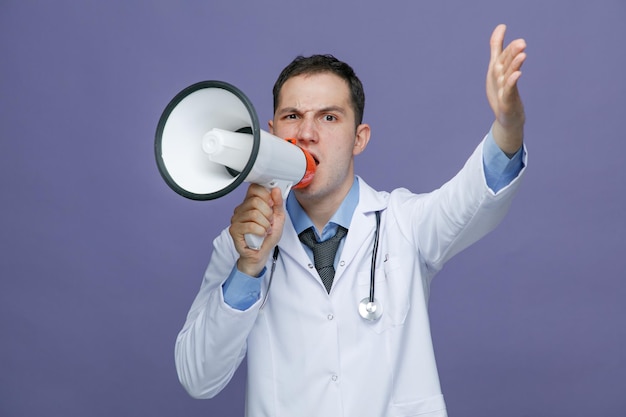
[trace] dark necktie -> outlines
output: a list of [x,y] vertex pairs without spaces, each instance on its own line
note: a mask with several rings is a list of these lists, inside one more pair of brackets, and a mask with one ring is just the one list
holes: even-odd
[[347,234],[348,230],[339,226],[335,236],[322,242],[318,242],[315,236],[315,233],[312,227],[307,229],[300,233],[299,237],[301,241],[313,251],[315,268],[316,268],[327,291],[329,293],[332,286],[335,272],[334,265],[334,259],[341,239]]

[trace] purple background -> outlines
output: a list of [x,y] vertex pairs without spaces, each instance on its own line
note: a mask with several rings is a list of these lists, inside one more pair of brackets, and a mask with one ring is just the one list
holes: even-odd
[[367,87],[366,120],[373,128],[372,142],[357,163],[357,171],[373,186],[387,190],[400,186],[428,192],[453,175],[488,129],[493,118],[483,94],[490,32],[501,21],[509,25],[508,39],[526,37],[529,55],[521,85],[528,114],[526,134],[531,166],[512,210],[499,229],[449,263],[433,285],[431,308],[434,339],[443,388],[451,416],[626,416],[626,227],[624,206],[626,137],[623,126],[626,118],[626,1],[609,1],[356,1],[323,0],[315,2],[226,0],[170,2],[0,0],[0,181],[2,186],[0,228],[0,416],[243,416],[244,368],[226,390],[211,401],[190,399],[177,382],[173,359],[174,340],[201,281],[215,235],[226,225],[243,189],[212,202],[193,202],[173,193],[160,178],[153,156],[154,133],[162,110],[179,90],[199,80],[216,79],[232,82],[249,96],[264,123],[271,118],[271,88],[279,71],[297,54],[332,53],[352,64]]

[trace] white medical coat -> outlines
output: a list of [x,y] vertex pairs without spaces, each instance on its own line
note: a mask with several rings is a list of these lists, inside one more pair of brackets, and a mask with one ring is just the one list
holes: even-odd
[[[198,398],[211,398],[222,390],[246,355],[248,367],[246,413],[247,417],[360,416],[367,417],[402,416],[443,417],[447,415],[436,367],[428,316],[429,287],[433,277],[451,257],[493,229],[505,215],[525,170],[509,185],[494,195],[484,180],[481,143],[460,172],[440,189],[427,194],[414,194],[404,189],[378,193],[360,179],[360,196],[337,268],[332,290],[328,294],[296,235],[288,216],[279,245],[280,252],[270,291],[266,294],[269,272],[263,284],[260,300],[247,310],[239,311],[225,304],[221,287],[239,257],[226,229],[214,240],[214,250],[200,289],[177,340],[175,358],[180,381],[191,395]],[[377,210],[383,210],[376,276],[376,297],[385,309],[380,321],[370,322],[360,318],[357,307],[361,299],[369,295],[370,268]],[[262,300],[267,294],[268,300],[261,310]]]

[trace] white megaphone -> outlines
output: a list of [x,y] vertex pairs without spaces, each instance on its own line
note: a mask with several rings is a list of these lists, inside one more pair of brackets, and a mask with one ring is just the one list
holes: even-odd
[[[312,180],[316,167],[313,157],[305,150],[295,145],[295,140],[279,138],[260,129],[256,112],[249,99],[239,89],[223,81],[204,81],[189,86],[175,96],[166,107],[158,123],[155,141],[155,151],[158,168],[165,182],[179,195],[195,200],[209,200],[221,197],[231,192],[244,181],[263,185],[268,188],[279,187],[285,199],[291,188],[306,187]],[[265,236],[246,235],[246,244],[253,249],[260,249]]]

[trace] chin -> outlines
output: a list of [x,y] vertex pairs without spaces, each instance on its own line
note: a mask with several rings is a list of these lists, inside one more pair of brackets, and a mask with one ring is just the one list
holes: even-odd
[[313,183],[311,184],[310,184],[306,187],[298,189],[293,189],[294,194],[299,198],[310,200],[321,196],[320,194],[320,190],[316,188],[314,183]]

